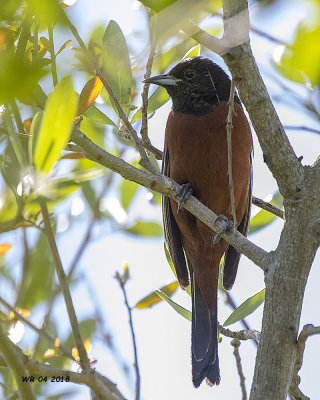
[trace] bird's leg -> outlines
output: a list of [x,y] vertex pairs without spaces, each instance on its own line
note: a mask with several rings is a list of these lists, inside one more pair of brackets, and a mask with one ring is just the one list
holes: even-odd
[[182,210],[184,202],[186,201],[188,197],[192,194],[193,190],[189,182],[184,184],[181,184],[181,185],[178,191],[180,197],[178,201],[178,207],[177,211],[179,214]]
[[222,234],[227,233],[233,226],[233,222],[225,217],[224,215],[220,214],[215,221],[215,223],[218,221],[224,221],[225,223],[224,227],[212,237],[212,243],[215,244],[219,243],[219,242],[221,239]]

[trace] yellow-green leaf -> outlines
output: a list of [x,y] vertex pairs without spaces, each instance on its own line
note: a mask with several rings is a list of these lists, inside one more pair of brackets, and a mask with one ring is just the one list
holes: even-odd
[[42,120],[40,130],[35,147],[34,158],[35,167],[38,171],[49,172],[53,165],[58,159],[62,150],[64,149],[70,137],[74,119],[76,112],[78,100],[78,96],[73,88],[71,77],[69,76],[63,78],[50,95],[46,104],[44,116]]
[[127,211],[127,210],[133,199],[136,193],[139,186],[136,182],[131,181],[124,179],[123,179],[120,185],[119,190],[120,188],[121,203],[123,208]]
[[[135,306],[135,308],[141,309],[146,308],[150,308],[154,305],[162,301],[162,298],[154,291],[140,300]],[[173,293],[177,290],[178,286],[178,283],[179,282],[175,281],[160,288],[161,293],[162,292],[169,297],[171,297]]]
[[79,99],[79,104],[78,108],[77,115],[80,115],[84,113],[94,102],[100,93],[103,86],[101,79],[97,76],[95,76],[86,83],[81,92]]
[[134,225],[127,229],[126,228],[126,232],[137,235],[155,237],[161,236],[163,235],[163,231],[162,227],[159,223],[151,221],[137,221]]
[[193,47],[184,55],[183,59],[194,57],[200,56],[201,48],[201,46],[202,45],[198,44]]
[[67,40],[60,48],[56,54],[56,56],[59,54],[67,47],[72,43],[72,40]]
[[101,111],[93,105],[87,109],[84,113],[85,116],[90,119],[100,123],[102,124],[106,124],[111,125],[116,127],[116,124],[108,117]]
[[130,91],[132,84],[132,79],[131,68],[128,49],[125,38],[120,28],[116,22],[111,20],[106,29],[102,42],[103,70],[107,80],[111,87],[121,106],[124,107],[128,106],[130,102]]
[[157,295],[162,299],[166,301],[174,310],[185,318],[190,321],[192,320],[192,315],[190,311],[186,310],[186,309],[170,299],[169,297],[159,290],[156,290]]
[[224,323],[223,326],[227,326],[239,321],[243,319],[252,313],[264,302],[265,298],[265,289],[263,289],[251,297],[249,298],[238,307],[227,319]]

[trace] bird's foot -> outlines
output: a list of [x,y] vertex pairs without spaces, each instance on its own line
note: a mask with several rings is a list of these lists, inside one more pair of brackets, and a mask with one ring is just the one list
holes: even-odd
[[227,233],[233,226],[233,222],[228,219],[223,215],[221,215],[223,214],[219,215],[215,221],[215,223],[219,221],[221,221],[225,222],[225,224],[223,228],[212,237],[212,243],[215,244],[219,243],[220,239],[221,241],[222,234]]
[[181,185],[178,192],[179,192],[180,197],[178,201],[178,207],[177,211],[179,214],[182,210],[184,202],[186,201],[188,197],[192,194],[193,190],[189,182]]

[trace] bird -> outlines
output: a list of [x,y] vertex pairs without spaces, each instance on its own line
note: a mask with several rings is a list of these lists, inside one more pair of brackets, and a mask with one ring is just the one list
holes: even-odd
[[[209,386],[219,385],[220,380],[218,345],[217,293],[220,262],[224,254],[222,286],[230,291],[236,278],[240,254],[223,239],[214,241],[213,231],[183,208],[183,204],[191,193],[216,214],[232,223],[232,210],[228,175],[227,126],[231,80],[224,70],[210,59],[199,56],[182,60],[166,74],[152,76],[144,80],[145,83],[154,84],[164,87],[173,101],[166,125],[163,156],[162,173],[177,182],[180,186],[180,198],[178,203],[172,199],[162,196],[162,210],[165,242],[175,268],[178,280],[182,289],[186,289],[191,283],[192,307],[191,348],[192,382],[197,389],[204,379]],[[246,237],[248,232],[252,194],[252,155],[253,147],[251,130],[239,98],[235,93],[234,98],[234,111],[232,119],[232,170],[236,216],[236,220],[240,222],[236,229]]]

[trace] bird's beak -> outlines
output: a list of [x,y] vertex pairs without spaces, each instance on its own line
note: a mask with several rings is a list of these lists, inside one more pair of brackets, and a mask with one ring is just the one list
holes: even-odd
[[156,84],[162,86],[176,86],[178,81],[180,81],[180,79],[178,79],[168,74],[162,74],[164,75],[159,75],[151,77],[148,78],[142,81],[142,83],[151,83]]

